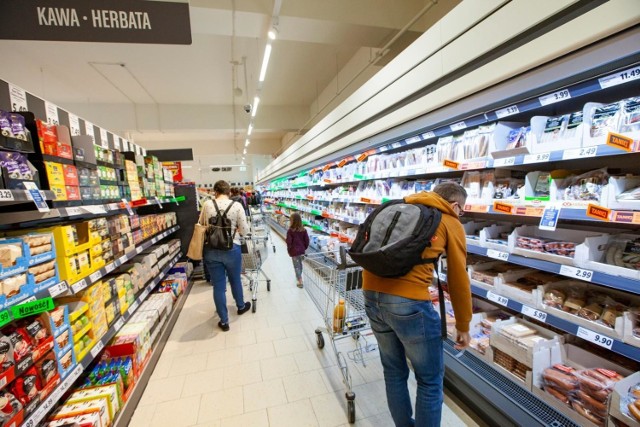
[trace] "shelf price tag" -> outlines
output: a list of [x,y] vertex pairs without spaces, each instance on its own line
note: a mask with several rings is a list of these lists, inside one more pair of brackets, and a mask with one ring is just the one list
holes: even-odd
[[563,153],[562,160],[567,160],[588,157],[595,157],[597,154],[597,146],[588,147],[573,149],[565,150]]
[[523,314],[527,316],[535,319],[542,322],[546,323],[547,313],[544,312],[533,308],[526,305],[522,305],[521,312]]
[[465,122],[464,121],[460,121],[460,122],[450,125],[450,129],[454,132],[462,130],[466,128],[467,126]]
[[555,231],[560,213],[561,207],[553,203],[548,203],[545,207],[542,213],[539,225],[539,229],[546,230]]
[[150,291],[148,290],[150,289],[146,289],[142,292],[141,296],[141,300],[145,300],[148,296]]
[[434,132],[432,131],[428,131],[430,132],[423,133],[421,136],[422,139],[424,140],[428,139],[433,138],[436,136]]
[[158,197],[154,197],[155,201],[160,208],[161,209],[163,209],[163,207],[161,202]]
[[593,277],[593,271],[574,267],[565,265],[562,265],[560,269],[559,274],[569,277],[582,280],[591,282]]
[[613,147],[629,152],[633,151],[633,144],[634,140],[632,138],[615,133],[609,132],[607,136],[606,144]]
[[89,278],[92,283],[97,281],[98,280],[102,277],[102,273],[99,271],[97,271],[93,273],[89,276]]
[[81,134],[80,129],[79,123],[79,119],[76,115],[69,113],[69,124],[70,132],[72,136],[78,136]]
[[54,298],[59,295],[67,291],[68,290],[68,286],[66,282],[67,281],[63,281],[51,287],[48,289],[51,297]]
[[114,329],[116,332],[120,330],[123,326],[124,324],[124,320],[121,316],[114,324]]
[[28,191],[31,199],[37,207],[38,211],[43,212],[49,212],[50,210],[42,194],[34,182],[24,181],[23,184]]
[[550,152],[544,152],[546,153],[529,154],[525,155],[523,160],[523,164],[540,163],[544,162],[548,162],[550,158]]
[[99,340],[92,349],[90,353],[91,353],[92,358],[95,358],[104,348],[104,344],[102,340]]
[[143,251],[143,248],[141,247],[136,247],[136,253],[139,254]]
[[508,305],[509,299],[503,296],[494,293],[489,291],[488,293],[487,291],[487,299],[501,305],[506,306]]
[[608,349],[611,349],[614,341],[613,339],[607,336],[603,335],[582,327],[578,327],[577,333],[576,335],[581,338],[585,340],[593,343]]
[[1,189],[0,192],[0,201],[3,202],[10,201],[14,201],[13,191],[6,189]]
[[121,199],[121,200],[128,212],[129,216],[133,216],[134,213],[128,201],[124,198]]
[[562,90],[546,95],[542,96],[538,98],[541,105],[544,106],[548,105],[568,99],[570,99],[571,95],[568,89],[562,89]]
[[128,257],[125,255],[121,256],[118,260],[119,264],[121,265],[125,264],[128,260]]
[[357,162],[362,162],[368,158],[369,154],[368,152],[365,152],[361,154],[356,158]]
[[105,266],[105,270],[107,274],[112,272],[115,268],[115,265],[112,263],[110,263]]
[[505,157],[507,158],[503,158],[495,159],[493,162],[493,166],[495,167],[510,166],[515,164],[515,157]]
[[640,78],[640,66],[636,65],[636,66],[614,74],[600,78],[599,83],[602,89],[606,89],[606,88],[629,82]]
[[132,314],[136,311],[139,306],[139,302],[137,301],[133,301],[135,302],[131,304],[128,310],[129,313]]
[[498,110],[495,112],[498,119],[501,119],[505,117],[519,113],[518,107],[515,105],[513,105],[508,107]]
[[85,279],[84,278],[72,285],[72,292],[75,294],[79,292],[87,287],[87,283]]
[[504,261],[508,261],[509,255],[509,253],[492,249],[488,249],[487,252],[487,256],[491,258]]
[[12,107],[11,110],[15,112],[24,112],[28,111],[27,98],[25,90],[19,87],[9,83],[9,88],[10,102]]

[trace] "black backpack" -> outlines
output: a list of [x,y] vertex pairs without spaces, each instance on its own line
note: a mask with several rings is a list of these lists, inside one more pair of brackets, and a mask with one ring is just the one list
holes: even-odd
[[227,251],[233,249],[233,240],[235,236],[235,230],[232,231],[232,221],[227,217],[227,213],[235,202],[233,199],[224,212],[220,211],[215,200],[212,200],[216,211],[216,215],[209,218],[209,225],[207,231],[206,241],[209,248]]
[[353,261],[365,270],[381,277],[391,278],[405,276],[415,265],[430,263],[434,264],[434,275],[437,280],[440,302],[440,308],[443,338],[446,338],[446,327],[444,309],[444,297],[437,272],[437,266],[438,258],[422,259],[422,251],[431,245],[431,240],[441,222],[442,214],[438,209],[420,204],[412,204],[406,203],[402,200],[393,200],[383,204],[374,210],[359,227],[358,231],[351,248],[348,252]]

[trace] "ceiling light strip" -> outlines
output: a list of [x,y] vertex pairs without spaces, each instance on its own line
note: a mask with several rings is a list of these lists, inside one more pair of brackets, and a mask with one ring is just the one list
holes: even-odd
[[263,82],[265,78],[269,60],[271,53],[272,47],[270,43],[266,45],[265,52],[261,69],[259,77],[259,82]]

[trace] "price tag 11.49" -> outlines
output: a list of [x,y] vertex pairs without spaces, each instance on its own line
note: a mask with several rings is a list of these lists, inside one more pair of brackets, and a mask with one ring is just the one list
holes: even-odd
[[591,282],[593,277],[593,271],[574,267],[570,266],[562,265],[559,272],[561,274],[573,278]]
[[542,322],[546,322],[547,314],[547,313],[535,309],[526,305],[522,305],[521,313],[527,316]]
[[577,336],[585,340],[593,343],[608,349],[611,349],[614,341],[612,338],[578,326]]
[[495,293],[489,291],[488,293],[487,291],[487,299],[494,302],[504,306],[508,306],[509,299],[503,296],[495,294]]

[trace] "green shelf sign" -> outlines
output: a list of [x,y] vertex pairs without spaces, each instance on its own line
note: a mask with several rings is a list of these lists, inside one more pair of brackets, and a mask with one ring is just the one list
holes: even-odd
[[313,215],[321,215],[321,212],[318,210],[313,209],[309,212]]
[[389,201],[390,200],[392,199],[386,198],[382,198],[381,200],[381,204],[383,204]]
[[12,320],[9,310],[4,310],[0,312],[0,327],[2,327],[7,324]]
[[46,298],[37,300],[11,307],[13,318],[18,319],[30,316],[51,310],[55,307],[52,296]]
[[367,178],[363,175],[359,174],[354,174],[354,179],[359,180],[363,180]]

